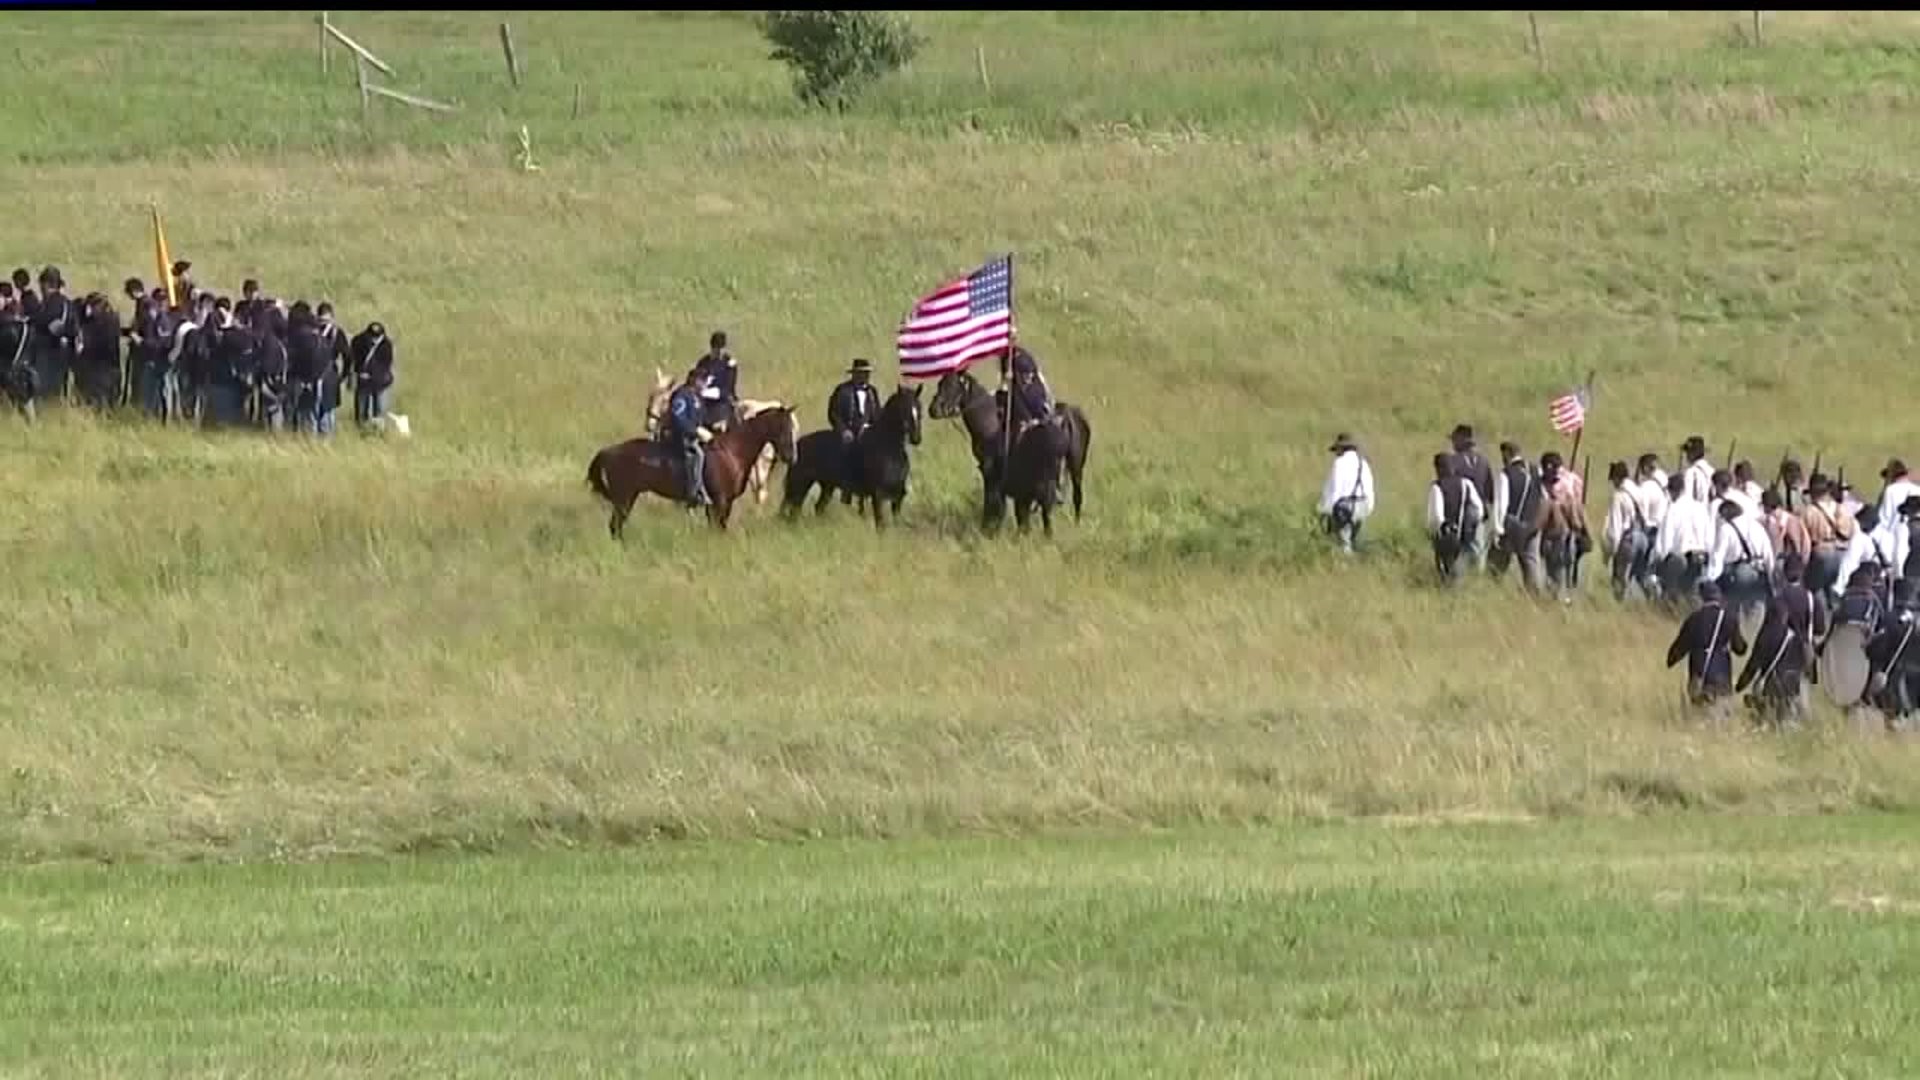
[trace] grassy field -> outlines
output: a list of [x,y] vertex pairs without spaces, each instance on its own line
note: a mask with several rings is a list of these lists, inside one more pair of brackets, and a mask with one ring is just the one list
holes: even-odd
[[[451,118],[380,106],[365,123],[343,62],[323,80],[305,17],[15,15],[7,45],[24,80],[58,89],[59,108],[21,112],[0,156],[33,208],[8,226],[8,262],[57,262],[82,290],[151,270],[144,206],[161,200],[173,249],[224,290],[253,275],[284,296],[331,297],[353,328],[380,317],[396,334],[411,444],[212,438],[68,413],[0,425],[3,530],[0,850],[20,858],[298,855],[680,836],[890,835],[1371,815],[1620,813],[1652,805],[1772,811],[1911,806],[1920,795],[1913,749],[1830,730],[1778,741],[1698,728],[1680,709],[1681,678],[1660,666],[1670,623],[1615,606],[1596,582],[1570,611],[1535,607],[1506,586],[1436,594],[1416,531],[1430,455],[1456,421],[1545,450],[1547,399],[1588,368],[1601,372],[1588,443],[1598,463],[1704,433],[1720,455],[1732,438],[1767,471],[1786,447],[1869,478],[1913,428],[1898,403],[1915,322],[1905,238],[1920,229],[1910,138],[1916,16],[1778,13],[1755,48],[1735,14],[1547,15],[1543,73],[1518,15],[936,15],[925,57],[843,118],[803,114],[748,20],[734,15],[513,15],[529,73],[520,92],[506,85],[491,15],[357,13],[345,27],[396,65],[396,86],[463,104]],[[654,366],[683,371],[716,325],[732,332],[748,393],[797,401],[812,426],[850,356],[892,367],[890,330],[917,293],[999,250],[1017,251],[1022,335],[1095,425],[1088,519],[1049,542],[982,538],[972,524],[976,482],[958,429],[930,427],[903,529],[881,537],[848,516],[789,528],[762,509],[722,538],[651,502],[616,547],[581,477],[594,449],[634,432]],[[1376,463],[1384,505],[1367,559],[1334,566],[1310,521],[1334,430],[1355,431]],[[513,170],[511,133],[526,124],[541,172]]]
[[937,1076],[1900,1077],[1920,1069],[1920,1042],[1910,1020],[1920,1005],[1920,872],[1908,822],[1886,819],[1692,818],[1656,830],[1617,821],[1395,829],[1356,826],[1059,839],[669,845],[626,854],[378,861],[302,867],[42,868],[9,875],[0,889],[0,1069],[9,1076],[342,1076],[346,1075]]

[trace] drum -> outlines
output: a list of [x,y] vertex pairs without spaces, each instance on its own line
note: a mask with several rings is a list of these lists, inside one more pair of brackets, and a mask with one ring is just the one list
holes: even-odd
[[1830,700],[1843,709],[1860,704],[1868,686],[1870,667],[1866,652],[1868,637],[1867,627],[1847,622],[1836,627],[1829,636],[1819,662],[1820,685]]

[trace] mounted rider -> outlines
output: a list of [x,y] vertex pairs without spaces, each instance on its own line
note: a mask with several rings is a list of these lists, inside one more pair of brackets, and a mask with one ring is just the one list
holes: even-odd
[[877,420],[883,406],[877,390],[870,382],[872,363],[865,358],[855,358],[847,371],[848,378],[834,388],[828,403],[828,419],[830,428],[835,432],[841,452],[842,491],[853,490],[858,458],[854,450],[860,436]]
[[685,471],[688,504],[695,506],[711,505],[711,499],[706,488],[704,469],[705,446],[715,435],[705,421],[706,407],[702,399],[711,382],[709,369],[696,365],[669,398],[667,416],[671,438],[682,454]]
[[724,430],[736,416],[738,371],[737,359],[728,350],[728,338],[725,331],[717,330],[710,335],[709,350],[695,361],[694,368],[707,374],[709,381],[701,395],[705,424],[717,430]]
[[1011,366],[1011,385],[995,393],[1004,423],[1007,413],[1007,405],[1010,395],[1013,409],[1013,435],[1016,439],[1035,423],[1058,421],[1053,396],[1034,356],[1024,348],[1016,346],[1013,351]]

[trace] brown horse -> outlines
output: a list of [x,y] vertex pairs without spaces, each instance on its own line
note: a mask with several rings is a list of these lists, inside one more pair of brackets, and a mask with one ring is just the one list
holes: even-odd
[[[672,378],[656,367],[655,385],[649,393],[645,411],[645,432],[647,438],[655,438],[666,413],[667,405],[675,385]],[[750,484],[757,503],[764,504],[769,495],[771,470],[774,463],[773,447],[770,443],[755,460],[750,477]],[[784,401],[746,398],[737,402],[734,418],[735,422],[749,418],[769,408],[784,406]]]
[[[617,540],[639,494],[652,493],[674,501],[685,501],[683,458],[677,448],[640,437],[602,448],[591,460],[586,476],[590,488],[613,507],[608,530]],[[713,500],[706,510],[710,522],[724,531],[735,502],[744,494],[753,464],[765,446],[771,445],[779,462],[790,466],[795,457],[794,420],[788,408],[775,406],[746,419],[714,438],[707,448],[704,468],[707,490]]]

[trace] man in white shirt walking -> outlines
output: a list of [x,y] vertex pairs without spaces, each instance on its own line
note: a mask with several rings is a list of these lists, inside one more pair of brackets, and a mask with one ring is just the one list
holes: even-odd
[[1874,592],[1884,605],[1890,602],[1889,583],[1892,577],[1898,576],[1897,550],[1893,531],[1884,527],[1877,506],[1862,506],[1854,520],[1855,528],[1839,567],[1838,582],[1849,582],[1856,570],[1866,566],[1873,572]]
[[1908,468],[1902,460],[1896,458],[1888,461],[1880,474],[1886,485],[1878,504],[1879,516],[1882,523],[1893,522],[1900,513],[1900,509],[1907,499],[1920,495],[1920,484],[1916,484],[1910,477]]
[[1687,495],[1705,506],[1710,506],[1713,499],[1712,480],[1715,470],[1707,459],[1704,438],[1699,435],[1691,435],[1682,445],[1681,450],[1684,464],[1680,474],[1685,478]]
[[1639,585],[1645,594],[1651,594],[1648,581],[1653,545],[1653,530],[1637,484],[1631,479],[1625,461],[1615,461],[1609,465],[1608,479],[1613,489],[1602,537],[1603,553],[1611,562],[1613,591],[1617,600],[1625,600],[1630,586]]
[[1436,454],[1433,460],[1435,480],[1429,485],[1426,512],[1426,528],[1432,544],[1436,568],[1444,585],[1458,582],[1461,561],[1473,553],[1486,511],[1477,486],[1469,476],[1461,473],[1455,455]]
[[1335,456],[1325,483],[1318,507],[1326,532],[1336,538],[1341,551],[1350,553],[1355,550],[1364,522],[1370,515],[1375,503],[1375,490],[1372,470],[1349,434],[1340,432],[1329,449]]
[[1491,517],[1495,541],[1489,561],[1491,572],[1495,578],[1503,576],[1509,563],[1517,561],[1523,587],[1530,591],[1540,591],[1545,585],[1537,523],[1539,508],[1547,497],[1540,475],[1512,441],[1504,441],[1499,445],[1503,466],[1495,476],[1495,494]]
[[1712,579],[1706,576],[1708,558],[1713,542],[1713,519],[1706,503],[1691,497],[1687,490],[1687,476],[1683,473],[1675,473],[1669,477],[1668,488],[1669,501],[1656,536],[1653,559],[1663,596],[1669,603],[1678,606],[1690,603],[1696,595],[1699,581]]
[[1719,523],[1707,569],[1708,578],[1718,583],[1731,609],[1741,618],[1766,602],[1770,572],[1775,562],[1772,544],[1758,516],[1746,513],[1738,499],[1726,498],[1719,506]]

